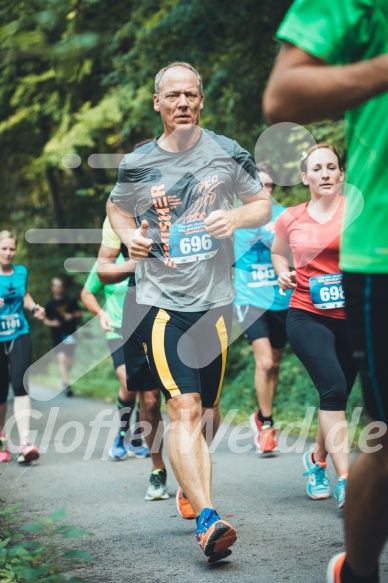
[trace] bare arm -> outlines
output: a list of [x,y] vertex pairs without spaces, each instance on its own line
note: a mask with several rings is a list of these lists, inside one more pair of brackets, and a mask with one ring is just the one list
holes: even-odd
[[109,198],[106,205],[106,210],[109,220],[111,226],[117,235],[124,244],[129,248],[132,237],[134,232],[137,228],[135,218],[129,215],[121,213],[116,206]]
[[353,109],[369,99],[378,95],[388,90],[388,54],[379,56],[372,59],[341,66],[326,65],[323,61],[289,43],[283,43],[267,86],[263,100],[263,111],[270,124],[288,121],[306,123],[339,116],[348,110]]
[[23,307],[33,312],[34,317],[38,319],[39,320],[44,320],[45,316],[45,309],[34,301],[31,295],[27,292],[26,293],[24,297]]
[[111,200],[108,200],[106,210],[112,227],[121,240],[127,247],[130,255],[132,259],[142,259],[148,257],[152,246],[152,240],[148,236],[148,225],[147,221],[142,221],[142,226],[137,229],[135,218],[131,216],[121,214],[117,208]]
[[56,319],[50,319],[46,317],[45,317],[43,321],[44,324],[49,327],[59,327],[61,324],[60,320]]
[[83,288],[80,297],[87,310],[92,313],[96,315],[98,315],[101,309],[102,309],[97,300],[96,296],[84,287]]
[[270,198],[263,189],[254,195],[244,198],[244,203],[241,207],[229,210],[219,210],[211,212],[204,222],[207,229],[210,234],[217,239],[223,239],[232,236],[236,229],[245,228],[252,228],[259,227],[269,222],[272,216],[272,207]]
[[131,259],[119,264],[115,263],[121,249],[113,249],[102,244],[100,247],[98,258],[97,274],[100,281],[103,285],[118,283],[124,280],[131,274],[135,272],[137,262]]
[[84,304],[87,310],[96,315],[97,315],[100,321],[101,328],[105,331],[111,331],[115,329],[110,326],[111,322],[108,314],[102,309],[97,300],[96,296],[84,287],[81,292],[81,300]]
[[296,272],[290,268],[290,260],[291,250],[287,242],[284,241],[279,235],[275,235],[272,247],[272,263],[275,271],[278,276],[278,283],[281,290],[296,288]]

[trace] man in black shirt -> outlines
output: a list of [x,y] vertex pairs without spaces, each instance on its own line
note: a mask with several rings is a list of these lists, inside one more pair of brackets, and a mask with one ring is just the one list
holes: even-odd
[[53,296],[47,303],[45,307],[46,311],[46,316],[44,323],[51,328],[52,340],[53,347],[57,354],[58,361],[62,382],[62,388],[67,396],[72,396],[72,391],[69,385],[69,375],[72,368],[75,349],[77,342],[75,333],[77,328],[77,320],[82,316],[82,312],[78,304],[76,299],[65,294],[65,285],[63,279],[59,277],[52,278],[51,287]]

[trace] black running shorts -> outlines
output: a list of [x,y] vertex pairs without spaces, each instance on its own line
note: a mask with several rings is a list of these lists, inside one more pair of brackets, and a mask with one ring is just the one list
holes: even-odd
[[124,352],[123,343],[123,339],[118,338],[116,339],[109,339],[108,342],[109,349],[111,354],[115,370],[121,366],[125,364]]
[[157,384],[151,373],[143,347],[143,342],[139,330],[139,323],[141,320],[138,309],[139,307],[136,301],[136,287],[132,286],[128,288],[124,304],[122,328],[124,358],[126,367],[127,391],[143,391],[156,390]]
[[139,329],[152,373],[165,396],[166,400],[182,394],[195,393],[200,393],[203,407],[215,407],[219,402],[225,370],[232,316],[232,304],[202,312],[181,312],[141,305],[140,310],[143,316]]
[[235,306],[238,321],[244,330],[244,335],[250,344],[254,341],[261,338],[268,338],[273,349],[283,349],[287,341],[286,324],[288,310],[267,310],[249,305]]

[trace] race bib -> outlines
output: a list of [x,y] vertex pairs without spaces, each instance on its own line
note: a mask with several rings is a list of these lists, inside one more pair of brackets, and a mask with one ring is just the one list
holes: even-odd
[[313,277],[309,279],[310,294],[313,302],[314,307],[324,310],[329,309],[341,308],[345,306],[345,298],[342,283],[342,273]]
[[171,259],[177,264],[187,263],[202,260],[206,260],[214,256],[217,252],[220,246],[220,241],[215,239],[206,231],[203,220],[194,222],[175,224],[171,226],[169,238],[170,252]]
[[0,335],[11,335],[16,331],[22,328],[23,324],[18,314],[9,314],[0,316]]
[[277,285],[277,276],[273,267],[271,263],[266,264],[252,264],[252,271],[247,272],[248,277],[247,286],[250,288],[256,288],[266,286],[272,286]]

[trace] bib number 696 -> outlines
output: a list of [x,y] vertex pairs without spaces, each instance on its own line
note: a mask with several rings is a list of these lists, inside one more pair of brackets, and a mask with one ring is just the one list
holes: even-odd
[[211,235],[209,234],[203,234],[202,236],[196,235],[189,237],[182,238],[180,242],[180,249],[183,254],[188,254],[192,252],[197,253],[201,251],[206,251],[210,250],[212,246]]

